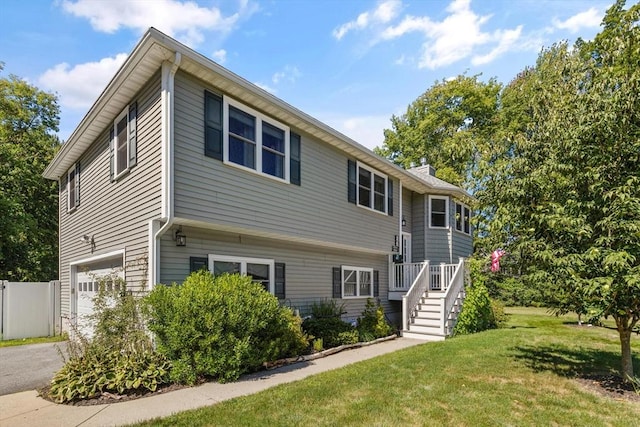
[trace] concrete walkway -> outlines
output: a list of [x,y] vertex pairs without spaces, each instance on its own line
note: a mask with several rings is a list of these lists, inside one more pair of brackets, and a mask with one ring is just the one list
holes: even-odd
[[277,385],[296,381],[307,377],[419,344],[425,342],[403,338],[399,338],[363,347],[349,350],[311,361],[298,363],[276,369],[243,376],[239,381],[225,384],[210,383],[135,400],[104,405],[88,406],[73,406],[56,404],[38,397],[35,390],[0,396],[0,426],[26,426],[30,427],[47,426],[118,426],[170,415],[179,412],[211,405],[240,396],[253,394]]

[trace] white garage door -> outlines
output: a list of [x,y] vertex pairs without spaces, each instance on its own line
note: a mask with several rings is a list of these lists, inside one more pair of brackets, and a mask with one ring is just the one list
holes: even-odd
[[118,290],[118,279],[124,279],[121,259],[117,260],[103,261],[98,264],[84,265],[79,265],[76,267],[75,284],[75,313],[76,325],[79,332],[88,337],[93,336],[93,328],[94,320],[90,318],[94,311],[94,300],[101,285],[107,290]]

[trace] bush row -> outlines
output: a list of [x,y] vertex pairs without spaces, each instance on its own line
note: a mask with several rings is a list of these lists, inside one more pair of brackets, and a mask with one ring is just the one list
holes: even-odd
[[[331,300],[321,302],[312,306],[312,316],[304,321],[288,308],[280,306],[276,298],[246,276],[234,275],[212,276],[209,272],[201,271],[189,276],[182,285],[158,286],[144,298],[137,298],[127,291],[124,283],[120,283],[117,291],[107,290],[105,279],[100,285],[91,322],[95,327],[92,339],[85,338],[78,330],[73,334],[77,340],[69,342],[68,360],[52,381],[48,396],[59,403],[97,397],[106,392],[121,394],[142,393],[172,382],[191,384],[210,378],[223,382],[235,380],[244,373],[257,370],[267,362],[346,344],[376,339],[393,333],[393,329],[386,321],[382,307],[369,299],[355,326],[341,320],[344,307]],[[151,341],[149,330],[155,338],[155,348]]]

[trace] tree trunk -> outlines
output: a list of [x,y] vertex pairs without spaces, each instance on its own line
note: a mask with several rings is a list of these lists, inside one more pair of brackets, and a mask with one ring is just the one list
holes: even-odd
[[628,381],[630,377],[634,376],[631,348],[630,343],[632,329],[622,322],[615,322],[617,323],[621,346],[621,364],[622,370],[621,372],[623,380]]

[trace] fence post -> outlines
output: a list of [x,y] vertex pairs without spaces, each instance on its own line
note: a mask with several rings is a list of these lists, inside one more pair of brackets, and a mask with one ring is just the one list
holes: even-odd
[[5,280],[0,280],[0,340],[4,340],[4,294],[5,284],[8,282]]

